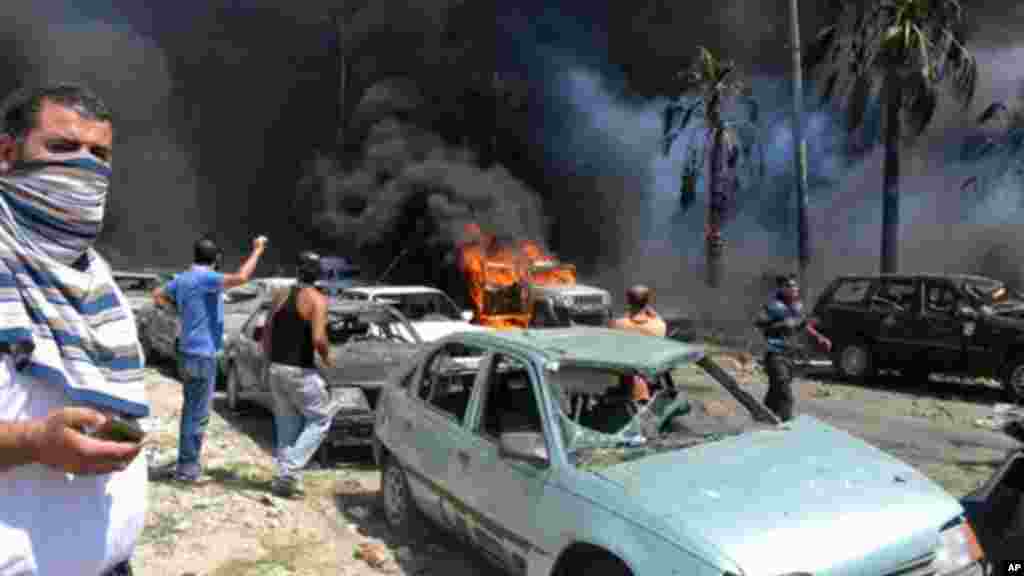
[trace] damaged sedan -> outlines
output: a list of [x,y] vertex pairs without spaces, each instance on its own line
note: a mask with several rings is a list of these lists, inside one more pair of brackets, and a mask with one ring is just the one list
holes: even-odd
[[[671,340],[611,330],[583,327],[456,334],[439,341],[396,372],[377,405],[375,456],[382,470],[380,499],[387,523],[400,532],[420,531],[427,520],[460,536],[508,573],[530,575],[735,575],[981,575],[983,553],[958,501],[909,465],[806,414],[784,425],[698,347]],[[630,389],[638,377],[646,382],[652,394],[646,402],[633,401]]]
[[[324,444],[328,446],[368,446],[371,442],[374,410],[381,388],[386,385],[390,373],[419,350],[422,340],[416,330],[399,311],[385,304],[340,300],[329,303],[327,333],[336,367],[321,369],[332,399],[341,400],[341,409],[335,416],[331,430]],[[265,301],[258,310],[251,314],[239,332],[228,341],[225,350],[225,361],[227,373],[227,401],[229,409],[236,410],[241,401],[250,401],[272,411],[272,399],[267,380],[268,365],[260,343],[271,304]],[[326,450],[320,456],[326,457]]]

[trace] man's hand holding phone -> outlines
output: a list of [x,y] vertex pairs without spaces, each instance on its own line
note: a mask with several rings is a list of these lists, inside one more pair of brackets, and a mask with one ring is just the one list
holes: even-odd
[[103,474],[125,469],[139,454],[143,446],[144,433],[136,423],[110,416],[89,408],[81,407],[69,407],[52,411],[46,418],[38,421],[30,428],[27,439],[35,461],[67,473],[85,475]]

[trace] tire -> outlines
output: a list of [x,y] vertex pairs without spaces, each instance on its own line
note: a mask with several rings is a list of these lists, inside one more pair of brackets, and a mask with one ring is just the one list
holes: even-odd
[[874,375],[874,361],[871,348],[865,342],[848,342],[837,346],[833,358],[833,364],[838,375],[844,379],[856,382],[863,382]]
[[1006,400],[1012,403],[1024,404],[1024,361],[1016,360],[1010,364],[1003,379],[1002,384],[1004,393]]
[[405,471],[391,455],[385,455],[381,477],[380,500],[380,506],[386,522],[393,531],[403,537],[416,538],[423,536],[425,528],[425,521],[412,496]]
[[233,364],[229,364],[227,378],[225,386],[226,388],[227,406],[229,411],[233,412],[237,411],[240,403],[239,396],[239,377],[237,365]]
[[585,554],[575,555],[557,569],[557,576],[588,576],[592,575],[609,576],[632,576],[631,571],[621,560],[596,548],[593,552],[588,550]]

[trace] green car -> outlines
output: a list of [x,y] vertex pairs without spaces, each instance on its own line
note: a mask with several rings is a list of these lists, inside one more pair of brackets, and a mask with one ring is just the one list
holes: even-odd
[[578,328],[460,333],[445,337],[396,370],[377,403],[374,452],[382,471],[380,498],[387,522],[398,532],[418,532],[428,523],[452,531],[509,574],[535,575],[639,576],[982,575],[984,557],[959,502],[910,466],[806,414],[783,424],[698,347],[671,340],[599,328]]

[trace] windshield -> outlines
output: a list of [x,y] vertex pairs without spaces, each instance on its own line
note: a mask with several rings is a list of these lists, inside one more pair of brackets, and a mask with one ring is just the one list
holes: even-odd
[[329,342],[333,345],[361,341],[389,341],[409,343],[416,343],[414,338],[408,332],[398,318],[389,313],[386,309],[353,313],[344,313],[333,311],[329,312],[327,329]]
[[[596,469],[643,457],[649,454],[688,447],[742,433],[753,428],[767,426],[757,422],[744,405],[724,386],[697,364],[688,363],[663,372],[652,378],[637,379],[638,375],[587,368],[563,367],[556,372],[549,372],[547,380],[556,401],[563,441],[571,462],[579,468]],[[646,384],[647,401],[638,400],[638,394]]]
[[408,293],[406,294],[388,294],[382,297],[394,306],[411,321],[448,320],[460,320],[460,314],[454,303],[445,295],[441,293]]
[[574,285],[576,282],[576,272],[575,265],[552,262],[546,262],[533,264],[529,270],[530,280],[536,284],[545,285]]

